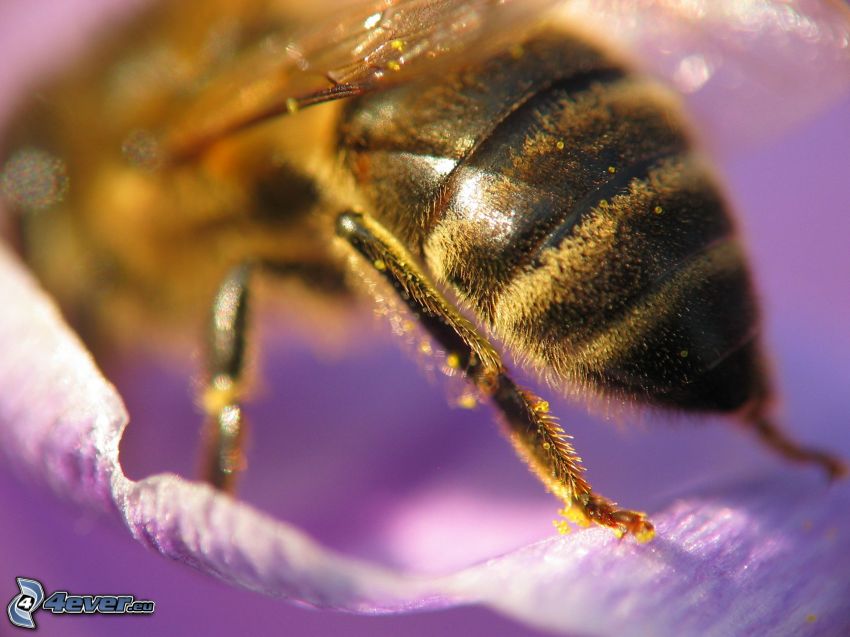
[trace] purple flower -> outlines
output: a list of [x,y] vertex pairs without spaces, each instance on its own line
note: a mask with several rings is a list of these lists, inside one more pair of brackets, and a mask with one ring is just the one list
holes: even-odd
[[[248,470],[237,502],[194,481],[199,415],[191,402],[194,365],[148,355],[106,366],[106,379],[10,250],[0,245],[0,425],[7,461],[0,476],[5,509],[0,524],[0,590],[15,595],[14,576],[36,577],[50,590],[67,588],[76,593],[128,593],[158,602],[155,617],[79,618],[36,616],[47,634],[127,633],[259,633],[274,625],[288,633],[414,633],[530,634],[533,628],[568,634],[679,635],[837,635],[850,633],[850,483],[827,484],[816,470],[787,465],[727,423],[668,422],[646,416],[642,431],[615,431],[561,400],[552,405],[573,434],[599,491],[649,512],[659,531],[655,541],[642,546],[595,527],[558,537],[550,524],[557,508],[498,435],[488,410],[454,411],[387,337],[372,336],[347,356],[326,361],[307,346],[296,323],[273,317],[263,322],[263,390],[248,409],[253,428]],[[734,149],[721,104],[697,90],[691,103],[739,210],[763,297],[767,344],[772,348],[786,421],[796,437],[850,458],[847,389],[850,379],[849,294],[850,102],[846,98],[806,128],[766,142],[760,130],[758,148]],[[51,39],[45,10],[18,1],[0,8],[0,69],[32,68],[40,43]],[[716,82],[733,81],[709,54],[700,62],[695,53],[671,60],[646,58],[655,71],[689,87],[709,72]],[[443,608],[439,613],[380,618],[307,612],[243,589],[367,616]],[[764,115],[765,130],[812,103],[795,99]],[[0,115],[29,74],[19,69],[2,88]],[[83,21],[105,2],[77,0],[62,11]],[[139,550],[116,520],[140,543],[234,586]],[[15,36],[27,22],[48,30],[37,38]],[[793,63],[785,58],[764,70],[772,78]],[[837,53],[826,68],[847,71],[849,63]],[[58,499],[42,488],[45,483],[73,502]]]

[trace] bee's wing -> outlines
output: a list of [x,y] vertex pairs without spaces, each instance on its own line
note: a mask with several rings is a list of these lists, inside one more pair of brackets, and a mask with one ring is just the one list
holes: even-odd
[[192,155],[223,135],[260,121],[318,103],[361,94],[406,82],[481,55],[521,35],[525,27],[535,24],[546,10],[557,6],[562,0],[339,0],[325,3],[336,10],[300,33],[268,37],[250,50],[243,53],[187,106],[165,136],[167,150],[172,157]]
[[716,152],[735,151],[775,135],[804,120],[850,91],[850,7],[842,0],[568,0],[558,8],[559,19],[584,26],[626,53],[638,66],[668,83],[683,95],[703,141]]
[[686,97],[705,140],[725,149],[772,134],[807,116],[850,88],[850,9],[839,0],[333,0],[316,0],[337,10],[332,15],[319,19],[298,35],[288,33],[270,37],[237,57],[200,92],[167,131],[165,147],[174,158],[193,154],[223,135],[265,119],[317,103],[383,89],[473,59],[522,36],[523,31],[546,17],[592,33],[624,53],[634,64],[665,80]]
[[447,62],[482,54],[512,38],[521,37],[523,28],[539,20],[542,11],[558,5],[563,0],[394,0],[377,2],[373,0],[347,15],[335,25],[333,38],[328,45],[326,32],[312,33],[295,47],[301,65],[324,71],[328,79],[336,85],[345,85],[361,91],[405,81],[412,77],[434,71]]

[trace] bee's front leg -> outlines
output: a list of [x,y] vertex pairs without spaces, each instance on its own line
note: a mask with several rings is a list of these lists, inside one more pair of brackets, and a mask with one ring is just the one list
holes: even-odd
[[564,515],[579,524],[595,523],[611,528],[620,535],[631,534],[643,541],[650,539],[655,531],[643,513],[618,508],[615,503],[595,493],[583,476],[584,469],[567,435],[549,413],[547,403],[531,392],[517,386],[508,374],[497,351],[428,281],[404,247],[374,219],[360,213],[346,212],[337,217],[336,231],[390,283],[423,327],[447,352],[447,364],[463,371],[468,379],[499,409],[515,449],[553,494],[565,503]]
[[201,402],[207,416],[205,450],[202,470],[204,479],[217,488],[227,491],[233,491],[236,475],[244,466],[243,442],[245,433],[245,424],[240,403],[243,391],[250,278],[252,268],[248,265],[240,265],[229,272],[222,283],[213,303],[208,346],[208,380]]

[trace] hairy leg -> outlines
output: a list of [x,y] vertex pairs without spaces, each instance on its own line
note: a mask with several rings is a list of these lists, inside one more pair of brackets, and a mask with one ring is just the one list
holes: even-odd
[[565,503],[565,516],[579,523],[593,522],[612,528],[619,534],[631,534],[640,540],[649,540],[653,534],[653,527],[643,513],[618,508],[615,503],[594,492],[584,476],[584,468],[567,435],[549,412],[547,403],[531,392],[517,386],[508,374],[497,351],[430,283],[401,244],[374,219],[358,213],[346,212],[337,218],[337,234],[344,239],[358,252],[389,282],[423,327],[446,351],[448,365],[462,370],[466,376],[499,410],[514,448],[551,492]]

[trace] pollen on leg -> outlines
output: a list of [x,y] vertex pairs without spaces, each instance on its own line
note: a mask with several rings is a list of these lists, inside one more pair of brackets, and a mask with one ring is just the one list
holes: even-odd
[[533,410],[538,414],[548,414],[550,406],[548,402],[542,399],[536,401],[533,405]]
[[473,409],[478,406],[478,401],[475,395],[470,393],[465,393],[461,395],[457,402],[458,406],[464,409]]
[[562,519],[558,520],[557,519],[552,521],[553,526],[556,528],[557,532],[561,535],[567,535],[572,532],[572,528],[567,520]]
[[237,402],[240,394],[239,390],[232,378],[226,375],[217,375],[212,380],[208,386],[204,391],[200,399],[201,405],[205,412],[209,414],[217,414],[230,405]]
[[558,513],[564,520],[560,521],[566,524],[571,523],[577,526],[585,528],[591,526],[592,522],[585,512],[580,506],[574,505],[568,505],[559,510]]

